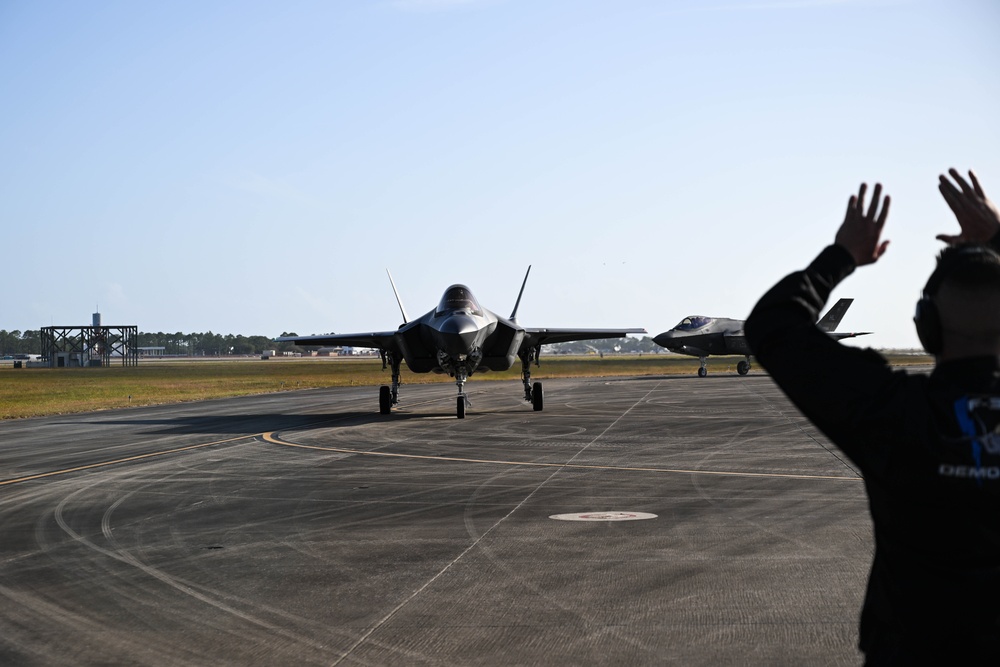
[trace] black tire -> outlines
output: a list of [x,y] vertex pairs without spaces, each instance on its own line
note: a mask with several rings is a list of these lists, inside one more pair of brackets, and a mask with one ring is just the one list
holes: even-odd
[[532,389],[532,406],[534,411],[542,411],[544,403],[542,384],[541,382],[534,382]]
[[751,367],[749,363],[750,362],[742,361],[737,364],[737,371],[739,375],[744,376],[748,374]]
[[379,393],[379,410],[381,415],[390,414],[392,405],[392,401],[391,390],[389,386],[381,386]]
[[463,396],[457,397],[457,419],[464,419],[466,412],[466,404],[465,399]]
[[700,367],[698,371],[698,376],[701,377],[706,377],[707,375],[707,369],[703,367]]

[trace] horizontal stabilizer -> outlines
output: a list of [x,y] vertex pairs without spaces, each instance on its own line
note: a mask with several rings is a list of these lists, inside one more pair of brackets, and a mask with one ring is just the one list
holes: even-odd
[[874,332],[826,332],[834,339],[838,340],[872,334]]

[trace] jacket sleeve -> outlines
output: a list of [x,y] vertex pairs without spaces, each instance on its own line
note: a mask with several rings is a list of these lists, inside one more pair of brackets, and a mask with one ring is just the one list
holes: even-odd
[[989,240],[988,244],[994,251],[1000,252],[1000,232],[998,232]]
[[898,399],[906,374],[893,372],[884,358],[873,350],[844,346],[818,328],[816,322],[834,287],[855,269],[853,258],[843,247],[832,245],[823,250],[806,269],[792,273],[780,281],[761,298],[745,323],[745,334],[750,347],[758,361],[795,405],[822,431],[863,468],[879,464],[880,453],[865,443],[878,438],[878,431],[893,421],[893,411],[899,419],[905,407]]

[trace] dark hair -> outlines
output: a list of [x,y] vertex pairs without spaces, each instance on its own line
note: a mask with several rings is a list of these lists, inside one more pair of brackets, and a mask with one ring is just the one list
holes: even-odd
[[980,244],[963,244],[946,247],[939,255],[937,265],[928,280],[923,293],[929,297],[934,296],[945,283],[968,288],[992,288],[1000,291],[1000,255],[990,247]]

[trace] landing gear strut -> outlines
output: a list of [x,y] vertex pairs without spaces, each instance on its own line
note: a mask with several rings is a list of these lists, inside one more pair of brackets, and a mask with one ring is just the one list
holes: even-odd
[[534,361],[536,366],[540,366],[539,359],[541,345],[526,349],[524,352],[518,353],[522,363],[522,372],[521,377],[525,393],[524,398],[526,401],[531,403],[534,411],[542,411],[544,403],[542,386],[542,382],[535,382],[532,386],[530,367],[532,361]]
[[707,377],[707,357],[701,356],[703,357],[699,357],[700,363],[700,367],[698,371],[698,377]]
[[383,370],[390,365],[392,374],[391,387],[384,385],[380,387],[379,400],[379,408],[380,414],[390,414],[392,406],[398,404],[398,389],[400,385],[400,370],[401,360],[396,358],[391,352],[382,351],[381,355],[383,363]]
[[467,395],[464,390],[464,385],[468,377],[467,367],[463,364],[455,368],[454,375],[458,389],[457,404],[457,419],[465,419],[466,408],[472,407]]

